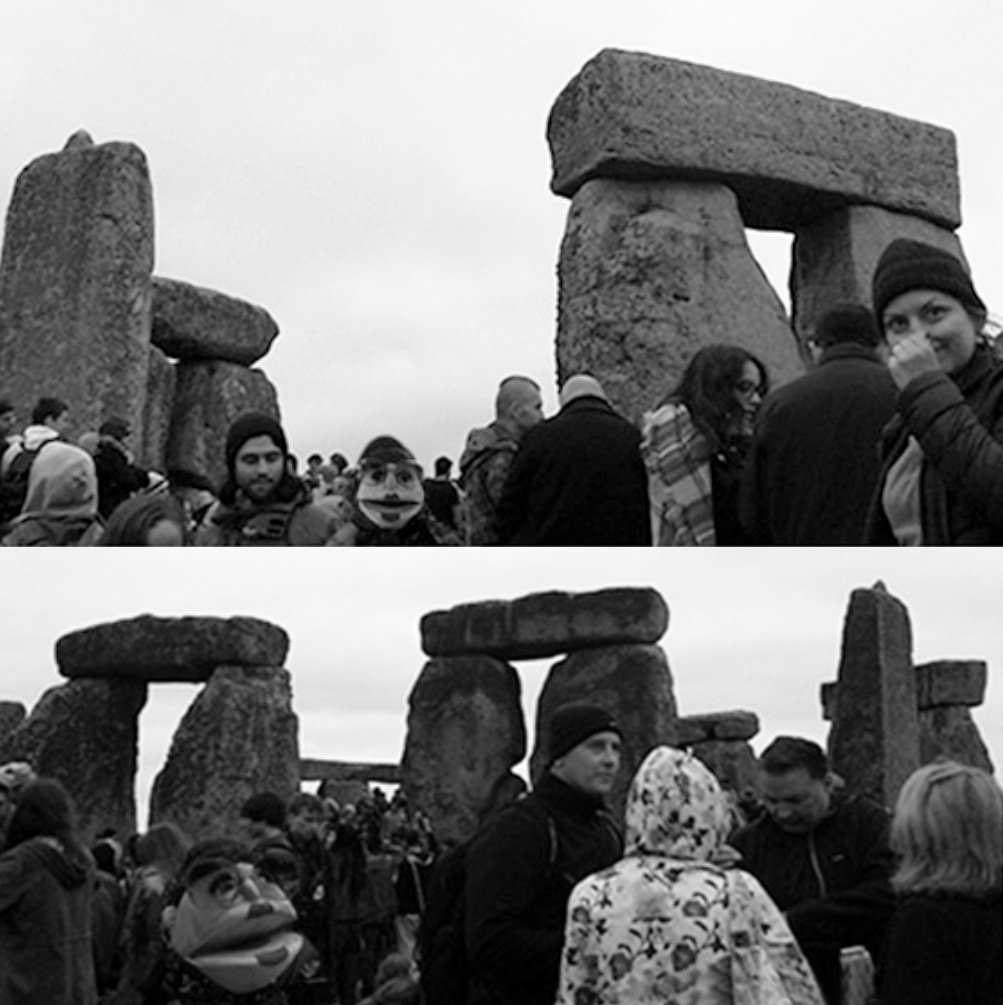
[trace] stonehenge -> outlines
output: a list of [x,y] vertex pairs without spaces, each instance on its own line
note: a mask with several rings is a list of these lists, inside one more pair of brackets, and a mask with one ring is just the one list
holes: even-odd
[[[420,622],[421,647],[428,658],[415,679],[407,700],[406,736],[400,764],[366,764],[301,757],[290,671],[284,668],[290,640],[282,628],[257,618],[141,616],[71,632],[55,642],[56,667],[66,682],[47,689],[30,712],[17,702],[0,700],[0,761],[27,760],[40,772],[60,779],[78,799],[84,832],[90,839],[109,826],[124,834],[136,829],[135,780],[139,742],[139,717],[152,686],[171,681],[202,685],[174,732],[169,754],[153,784],[148,821],[174,820],[195,838],[223,833],[236,825],[241,804],[253,792],[268,788],[288,798],[306,781],[326,780],[337,800],[357,800],[372,782],[401,785],[410,802],[427,815],[439,840],[447,844],[469,838],[492,810],[518,796],[528,785],[517,769],[527,754],[528,721],[536,727],[526,773],[533,782],[546,770],[547,723],[552,710],[568,701],[596,702],[613,713],[623,728],[623,766],[611,803],[620,812],[632,774],[653,745],[668,744],[690,749],[714,771],[739,804],[755,801],[758,787],[752,743],[761,726],[756,712],[737,709],[693,715],[678,714],[675,679],[661,642],[669,626],[669,605],[650,587],[620,587],[583,593],[551,592],[464,604],[426,614]],[[946,659],[914,665],[909,610],[880,583],[852,591],[845,616],[836,680],[821,685],[821,719],[830,723],[827,745],[834,770],[848,787],[890,807],[904,778],[921,764],[942,756],[994,770],[970,710],[984,701],[987,673],[984,660]],[[534,710],[522,708],[523,660],[552,659]]]
[[[882,249],[896,237],[921,238],[965,258],[955,231],[962,221],[955,137],[948,130],[769,81],[648,54],[606,49],[587,62],[555,99],[547,123],[554,193],[571,200],[560,252],[556,357],[559,382],[580,371],[597,376],[619,411],[636,423],[674,387],[691,356],[704,345],[721,342],[743,346],[763,361],[775,386],[803,373],[807,343],[821,314],[838,302],[853,301],[870,307],[870,278]],[[789,316],[749,251],[745,228],[793,234]]]
[[40,394],[54,395],[68,402],[71,412],[70,440],[95,429],[113,414],[127,419],[133,432],[132,447],[141,466],[162,473],[181,467],[221,483],[226,473],[223,446],[230,422],[245,410],[260,410],[279,418],[278,392],[257,366],[278,334],[278,325],[263,308],[184,282],[154,276],[154,211],[152,187],[145,154],[135,144],[123,142],[96,143],[81,130],[60,151],[36,158],[19,174],[8,210],[0,266],[0,369],[5,375],[4,391],[27,416]]

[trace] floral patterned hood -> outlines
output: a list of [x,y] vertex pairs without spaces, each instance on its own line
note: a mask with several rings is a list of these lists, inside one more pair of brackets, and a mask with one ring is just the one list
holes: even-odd
[[664,745],[651,751],[637,771],[628,796],[626,811],[626,855],[659,855],[678,859],[706,862],[725,842],[730,829],[730,816],[727,802],[718,782],[710,770],[692,754]]

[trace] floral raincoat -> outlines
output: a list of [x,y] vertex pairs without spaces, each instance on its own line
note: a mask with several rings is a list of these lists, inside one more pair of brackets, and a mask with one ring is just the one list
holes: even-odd
[[649,753],[633,781],[626,808],[626,855],[619,863],[578,883],[569,902],[557,1005],[666,1005],[822,1005],[822,999],[808,965],[782,915],[753,877],[738,869],[727,869],[715,864],[730,828],[729,806],[712,772],[690,754],[661,746]]

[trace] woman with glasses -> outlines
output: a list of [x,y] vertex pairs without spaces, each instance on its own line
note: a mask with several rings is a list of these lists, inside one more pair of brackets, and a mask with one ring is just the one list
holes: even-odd
[[764,364],[750,352],[737,346],[718,344],[705,347],[694,355],[678,384],[655,409],[644,416],[641,451],[647,468],[653,542],[659,546],[702,545],[733,545],[749,543],[738,519],[739,482],[751,441],[754,416],[768,390],[768,376]]

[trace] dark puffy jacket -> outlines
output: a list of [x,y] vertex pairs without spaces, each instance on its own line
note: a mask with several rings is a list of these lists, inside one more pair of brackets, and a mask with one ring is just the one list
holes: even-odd
[[1003,543],[1003,366],[987,347],[980,347],[966,367],[953,377],[939,371],[914,378],[899,394],[898,415],[890,421],[882,441],[883,462],[869,516],[866,544],[893,546],[896,542],[880,501],[888,470],[904,450],[910,435],[915,436],[922,448],[924,459],[920,485],[923,543],[929,545],[997,545]]
[[468,851],[465,906],[466,950],[472,973],[471,1005],[486,1003],[508,1005],[551,1005],[556,996],[567,903],[574,885],[584,877],[609,866],[622,856],[622,840],[601,802],[580,793],[548,773],[532,793],[505,810],[495,823],[475,839]]

